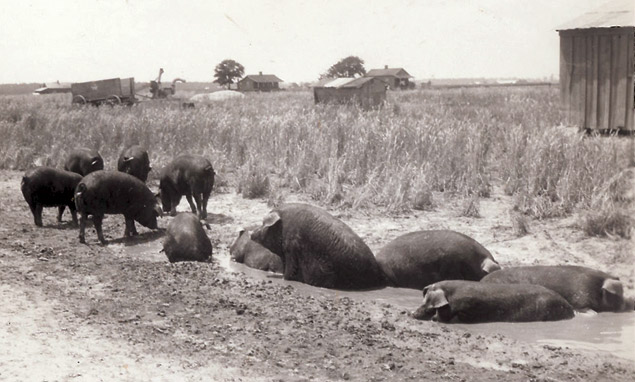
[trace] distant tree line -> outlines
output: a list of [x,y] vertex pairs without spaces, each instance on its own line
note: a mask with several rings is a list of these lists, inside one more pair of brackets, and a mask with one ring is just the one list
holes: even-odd
[[0,84],[0,95],[12,95],[31,94],[35,90],[42,87],[42,83],[23,83],[19,84]]

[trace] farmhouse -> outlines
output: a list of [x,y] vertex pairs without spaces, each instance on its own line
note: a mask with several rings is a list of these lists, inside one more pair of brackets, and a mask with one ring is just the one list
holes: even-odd
[[414,83],[410,83],[410,78],[413,78],[405,69],[401,68],[389,68],[385,65],[384,69],[372,69],[364,76],[369,77],[373,77],[379,79],[384,82],[388,85],[390,89],[403,89],[414,88]]
[[635,104],[634,95],[635,51],[635,0],[614,0],[598,9],[579,16],[568,23],[558,28],[560,39],[560,78],[561,98],[568,122],[585,130],[634,132],[635,128],[633,116]]
[[71,93],[71,83],[61,83],[58,81],[51,83],[45,83],[39,88],[33,91],[36,94],[43,94],[64,93]]
[[371,77],[362,77],[360,78],[348,78],[326,79],[319,82],[314,88],[314,97],[315,103],[358,103],[362,108],[367,109],[381,105],[386,100],[386,87],[384,82],[378,79]]
[[275,75],[269,74],[263,74],[260,71],[258,75],[248,75],[239,81],[237,85],[239,91],[264,91],[264,92],[280,90],[279,85],[283,81]]

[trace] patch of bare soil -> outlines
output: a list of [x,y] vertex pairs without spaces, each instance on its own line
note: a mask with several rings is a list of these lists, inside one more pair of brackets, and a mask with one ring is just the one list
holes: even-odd
[[[0,315],[0,380],[59,381],[137,381],[258,380],[269,381],[342,380],[370,381],[391,380],[467,381],[588,380],[633,380],[635,364],[609,355],[516,341],[499,335],[478,335],[448,326],[414,320],[407,311],[387,303],[367,302],[336,296],[312,296],[297,292],[296,287],[229,272],[215,262],[170,264],[162,253],[134,253],[135,246],[163,240],[160,233],[140,228],[140,237],[121,241],[124,228],[122,216],[107,216],[103,228],[110,245],[100,247],[93,229],[87,232],[87,246],[78,243],[78,231],[67,222],[56,224],[55,209],[45,209],[44,228],[37,228],[18,188],[22,172],[0,172]],[[470,235],[489,248],[502,265],[533,264],[584,264],[619,275],[629,290],[633,290],[633,263],[632,242],[584,237],[572,219],[531,223],[529,235],[516,238],[507,210],[510,202],[497,193],[480,203],[481,218],[458,218],[459,206],[450,204],[431,212],[418,212],[400,216],[385,216],[377,212],[331,211],[358,232],[374,251],[397,236],[417,229],[450,228]],[[227,259],[228,250],[240,227],[257,225],[269,208],[261,200],[244,200],[234,193],[214,193],[210,202],[209,235],[213,242],[215,259]],[[169,220],[163,219],[159,225],[166,227]]]

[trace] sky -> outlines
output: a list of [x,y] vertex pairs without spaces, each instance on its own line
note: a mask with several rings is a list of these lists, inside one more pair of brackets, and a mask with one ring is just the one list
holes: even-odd
[[178,77],[191,81],[212,81],[215,66],[224,59],[233,59],[245,66],[245,74],[275,74],[286,82],[314,81],[332,65],[346,56],[354,55],[364,60],[366,69],[389,67],[403,67],[417,79],[442,78],[533,78],[558,77],[559,43],[557,27],[585,12],[601,6],[606,0],[236,0],[179,1],[159,0],[36,0],[30,1],[0,0],[0,83],[45,82],[78,82],[117,77],[135,77],[136,82],[155,79],[161,66],[165,71],[162,80],[166,82]]

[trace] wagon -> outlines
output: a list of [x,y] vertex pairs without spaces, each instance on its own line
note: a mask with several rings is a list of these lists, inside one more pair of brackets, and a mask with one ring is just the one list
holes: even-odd
[[72,103],[77,104],[85,104],[89,103],[95,105],[99,105],[103,104],[114,105],[122,104],[131,105],[136,102],[135,95],[134,78],[115,78],[109,79],[71,84],[72,99]]

